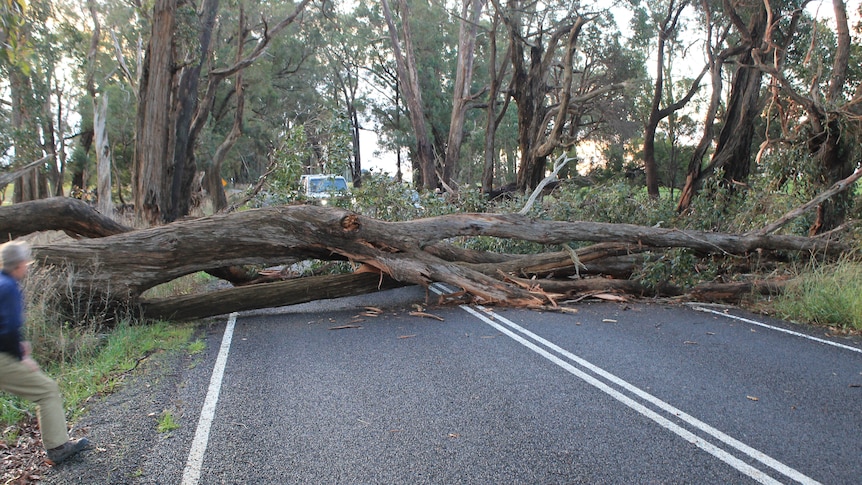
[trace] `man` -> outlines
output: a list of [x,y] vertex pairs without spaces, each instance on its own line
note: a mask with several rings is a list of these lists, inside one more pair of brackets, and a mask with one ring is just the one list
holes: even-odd
[[30,247],[26,243],[13,241],[0,245],[0,260],[2,267],[0,274],[0,389],[14,394],[37,404],[37,417],[42,435],[43,445],[47,452],[48,461],[53,464],[59,464],[88,446],[88,440],[84,438],[71,440],[68,435],[62,400],[57,383],[40,370],[39,365],[31,358],[31,348],[29,342],[22,340],[21,332],[24,319],[23,296],[18,283],[25,277],[32,262]]

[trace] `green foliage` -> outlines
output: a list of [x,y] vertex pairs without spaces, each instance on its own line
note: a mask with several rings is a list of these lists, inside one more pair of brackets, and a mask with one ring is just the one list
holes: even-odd
[[171,411],[166,410],[161,413],[157,426],[157,431],[160,433],[166,433],[178,429],[180,426],[176,421]]
[[154,287],[143,293],[142,298],[167,298],[173,296],[177,296],[188,295],[200,292],[201,288],[205,287],[216,281],[216,278],[204,272],[196,272]]
[[552,197],[546,198],[544,205],[551,220],[574,220],[597,221],[613,223],[628,223],[649,226],[659,224],[666,227],[672,225],[676,219],[674,202],[666,198],[651,199],[643,187],[631,185],[623,180],[605,184],[586,187],[580,187],[573,184],[561,188],[553,193]]
[[786,290],[774,301],[774,308],[778,311],[781,318],[851,330],[862,330],[862,263],[848,258],[832,264],[813,263],[787,286]]
[[201,339],[197,339],[187,345],[187,352],[191,355],[196,355],[202,352],[206,349],[206,342]]
[[704,259],[694,254],[692,250],[685,248],[673,248],[663,252],[645,252],[645,260],[642,266],[632,275],[632,279],[639,281],[647,288],[657,290],[669,285],[685,289],[690,288],[700,283],[714,280],[721,271],[720,265],[722,261],[720,258]]
[[419,193],[405,184],[396,181],[382,174],[373,173],[363,177],[362,186],[353,190],[352,194],[355,200],[354,210],[367,216],[387,221],[400,221],[413,219],[422,215],[424,210]]

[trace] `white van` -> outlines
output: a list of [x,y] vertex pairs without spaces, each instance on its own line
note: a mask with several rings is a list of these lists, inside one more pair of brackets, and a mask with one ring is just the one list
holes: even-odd
[[301,191],[307,198],[319,200],[322,204],[326,205],[326,200],[334,196],[345,195],[349,192],[349,187],[345,177],[341,176],[318,174],[312,175],[302,175],[300,181]]

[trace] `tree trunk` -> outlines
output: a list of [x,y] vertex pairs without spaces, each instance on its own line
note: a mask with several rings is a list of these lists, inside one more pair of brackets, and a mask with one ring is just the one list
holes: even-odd
[[461,147],[464,135],[464,123],[471,96],[470,91],[474,66],[475,48],[479,19],[485,0],[463,0],[459,32],[458,57],[451,115],[450,120],[448,139],[442,173],[443,182],[451,187],[452,177],[456,172],[459,161]]
[[[122,227],[77,199],[58,198],[0,207],[0,233],[12,238],[40,230],[62,229],[74,237],[94,238],[33,247],[36,263],[57,272],[55,280],[73,284],[75,298],[90,298],[113,308],[142,308],[146,316],[193,318],[234,311],[275,306],[333,296],[362,293],[402,284],[448,283],[480,303],[530,307],[551,304],[573,292],[616,289],[636,293],[669,295],[687,291],[666,285],[647,292],[636,281],[604,281],[608,275],[626,278],[644,261],[638,253],[659,248],[687,247],[700,254],[745,255],[756,252],[761,262],[766,251],[797,251],[837,258],[850,248],[846,244],[822,237],[816,238],[756,234],[738,235],[589,222],[538,221],[517,215],[459,214],[395,223],[379,221],[340,209],[314,206],[285,206],[230,213],[138,230]],[[237,289],[169,301],[153,301],[140,298],[148,288],[201,270],[239,284],[272,281],[273,275],[254,276],[241,266],[269,267],[288,264],[309,259],[360,262],[360,272],[374,274],[342,276]],[[484,236],[525,240],[547,245],[581,241],[601,242],[577,250],[529,255],[509,255],[470,251],[453,247],[441,241],[458,236]]]
[[108,99],[107,94],[102,94],[98,102],[93,98],[94,108],[94,128],[97,165],[97,174],[98,208],[101,213],[109,217],[113,214],[112,187],[111,173],[112,167],[112,161],[111,148],[108,140],[107,127],[107,117]]
[[36,232],[50,230],[60,230],[75,238],[99,238],[128,232],[133,230],[116,222],[111,218],[95,211],[86,203],[78,199],[62,197],[51,198],[5,206],[0,206],[0,239],[10,240]]
[[[678,210],[685,210],[690,204],[694,195],[698,192],[704,181],[717,170],[724,169],[724,183],[745,182],[750,171],[752,142],[754,138],[755,124],[759,117],[761,105],[762,70],[755,65],[751,51],[753,45],[759,45],[767,27],[767,13],[764,6],[754,5],[755,10],[744,33],[743,45],[736,49],[732,49],[732,53],[742,52],[738,57],[726,111],[724,124],[721,129],[711,161],[706,167],[701,169],[699,159],[693,158],[690,164],[685,185],[682,190]],[[716,83],[716,67],[713,63],[713,87]]]
[[[817,173],[816,186],[825,187],[837,183],[851,174],[857,161],[853,156],[855,142],[841,135],[842,129],[836,115],[823,110],[808,110],[809,122],[812,134],[809,149],[817,164]],[[824,105],[831,107],[836,105],[843,97],[850,57],[851,39],[845,2],[841,0],[834,0],[833,5],[836,21],[837,46],[834,56],[831,75]],[[852,203],[852,193],[844,192],[822,202],[818,208],[816,218],[809,231],[812,236],[830,230],[844,222],[848,210]]]
[[[646,178],[646,186],[649,197],[659,198],[659,188],[658,167],[655,157],[655,138],[659,122],[668,116],[674,111],[660,108],[664,92],[665,60],[665,48],[667,40],[675,32],[679,17],[688,4],[687,0],[678,5],[671,0],[668,5],[668,12],[658,27],[658,37],[656,73],[653,96],[650,111],[644,132],[643,154]],[[694,90],[699,84],[699,77],[697,82],[693,83]]]
[[174,138],[171,111],[174,100],[174,86],[175,82],[173,36],[175,28],[175,17],[178,0],[156,0],[151,21],[152,25],[150,40],[146,50],[141,78],[139,83],[133,179],[134,205],[137,218],[151,225],[157,225],[169,217],[172,205],[171,198],[171,188]]
[[[20,166],[33,160],[41,159],[45,160],[38,139],[39,130],[37,120],[36,112],[39,108],[39,103],[35,100],[31,81],[28,75],[15,66],[10,66],[9,73],[9,86],[11,98],[11,122],[13,130],[13,144],[15,148],[15,156],[14,167]],[[13,202],[17,203],[41,199],[49,196],[46,179],[44,173],[44,165],[24,173],[14,181]]]
[[[497,69],[496,64],[497,50],[496,37],[497,27],[500,21],[500,13],[495,11],[493,26],[490,31],[489,40],[490,47],[488,57],[489,89],[485,128],[484,148],[483,152],[484,160],[482,176],[482,192],[489,195],[494,187],[495,168],[497,156],[495,146],[496,132],[508,108],[510,96],[505,95],[502,108],[498,112],[497,105],[502,86],[503,79],[509,64],[505,62]],[[507,51],[503,58],[509,58],[511,54]]]
[[400,0],[403,36],[403,46],[387,0],[383,0],[382,5],[389,32],[398,73],[399,85],[401,89],[416,139],[415,153],[420,173],[422,186],[427,190],[437,189],[438,179],[431,141],[425,120],[424,109],[416,64],[413,51],[413,44],[409,26],[409,11],[405,0]]
[[[583,265],[616,267],[607,256],[624,257],[643,248],[688,247],[704,254],[746,254],[758,249],[811,252],[835,256],[848,248],[840,242],[791,236],[737,235],[602,223],[539,221],[516,215],[460,214],[394,223],[380,221],[339,209],[314,206],[285,206],[238,212],[132,231],[97,214],[85,204],[73,199],[57,198],[51,200],[1,207],[0,230],[14,237],[26,229],[62,229],[74,234],[93,234],[104,237],[33,247],[38,264],[74,274],[66,279],[74,281],[76,293],[93,295],[103,300],[127,305],[140,303],[140,296],[149,288],[187,274],[219,268],[253,265],[267,267],[310,259],[349,260],[405,284],[427,285],[435,281],[452,284],[482,303],[532,307],[542,305],[551,297],[547,293],[506,283],[511,277],[578,273]],[[512,265],[477,266],[444,260],[436,250],[423,250],[451,237],[479,235],[523,240],[546,244],[561,244],[576,241],[615,241],[617,245],[594,246],[571,253],[528,257]],[[634,265],[633,260],[621,259],[622,264]]]
[[195,319],[241,311],[292,305],[322,299],[327,299],[365,294],[384,289],[406,286],[390,278],[371,273],[352,273],[350,274],[330,275],[301,278],[245,287],[219,290],[199,295],[189,295],[156,300],[146,300],[141,303],[142,314],[146,317],[154,319],[185,320]]

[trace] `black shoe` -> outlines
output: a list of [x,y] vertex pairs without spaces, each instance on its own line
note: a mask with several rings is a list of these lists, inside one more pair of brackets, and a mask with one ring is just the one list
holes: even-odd
[[89,442],[87,438],[80,438],[76,440],[70,440],[58,447],[47,450],[47,459],[51,464],[55,465],[60,463],[79,452],[85,449],[89,446]]

